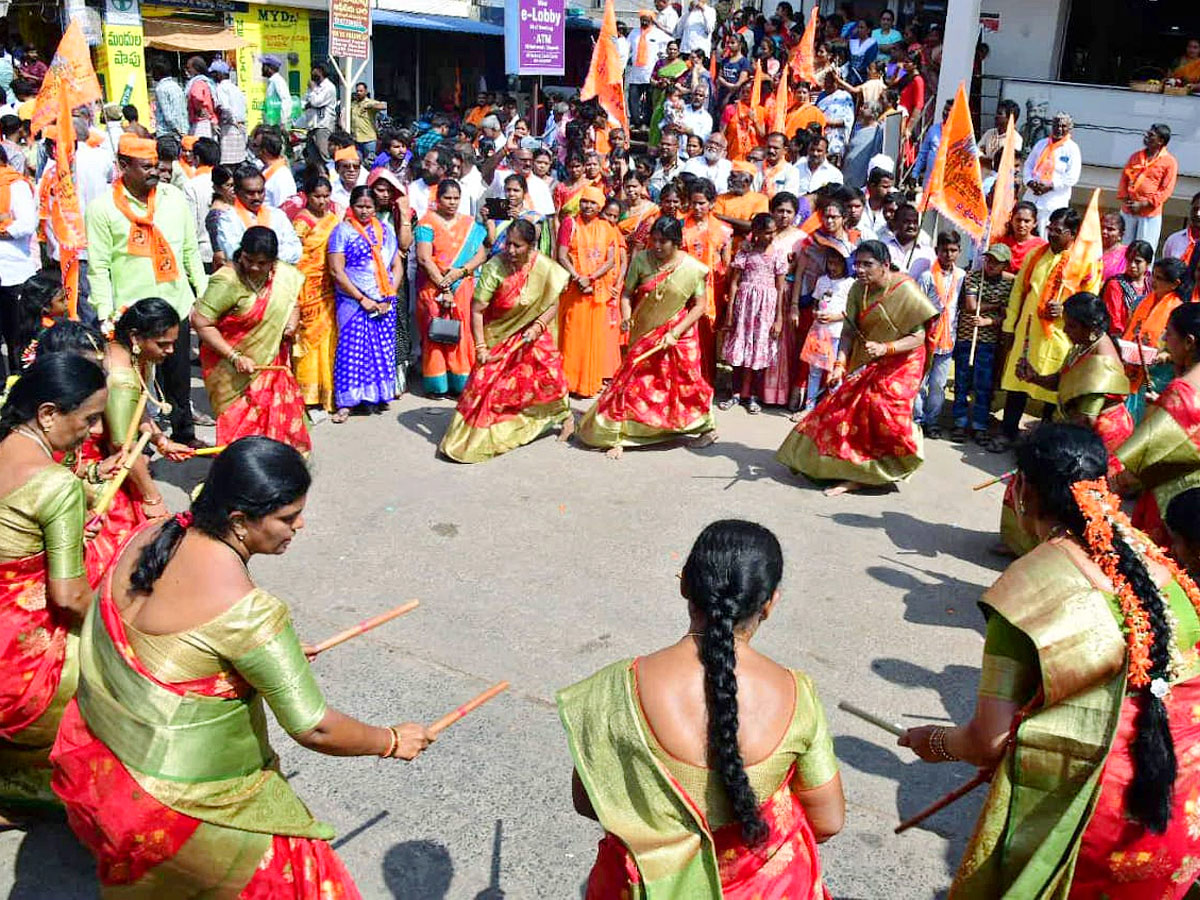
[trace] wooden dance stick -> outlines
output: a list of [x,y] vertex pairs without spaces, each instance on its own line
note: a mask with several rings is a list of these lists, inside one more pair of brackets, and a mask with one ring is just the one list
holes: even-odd
[[900,725],[890,722],[863,709],[847,701],[838,702],[838,708],[849,713],[898,737],[907,731]]
[[122,446],[123,452],[128,455],[137,437],[139,427],[149,399],[149,388],[147,387],[141,393],[136,404],[134,413],[123,439]]
[[636,365],[639,364],[661,350],[665,349],[667,345],[660,341],[649,350],[635,358],[632,365]]
[[435,736],[480,706],[489,701],[510,687],[510,682],[502,681],[489,688],[455,710],[428,726],[427,731]]
[[124,461],[114,477],[106,483],[99,495],[92,517],[88,523],[88,527],[96,527],[112,503],[135,462],[140,456],[153,434],[150,430],[142,431],[141,436],[131,452],[127,453]]
[[385,623],[408,613],[420,606],[418,600],[412,600],[371,618],[364,620],[352,627],[336,634],[314,646],[309,654],[310,659],[323,652],[342,643],[367,632]]
[[1144,348],[1148,346],[1141,343],[1142,329],[1140,322],[1134,334],[1134,341],[1138,348],[1138,358],[1144,380],[1147,390],[1151,389],[1151,385],[1150,374],[1145,359]]
[[256,366],[255,370],[253,374],[257,374],[261,372],[277,371],[288,372],[292,371],[291,367],[284,365],[264,365],[262,366]]
[[977,787],[990,781],[994,770],[990,769],[980,769],[972,779],[960,787],[949,793],[914,816],[900,823],[894,830],[894,834],[899,834],[911,828],[970,793]]
[[215,456],[220,454],[226,449],[228,445],[218,445],[211,447],[206,447],[195,449],[193,456]]
[[1017,474],[1017,470],[1013,469],[973,486],[972,491],[978,491],[987,488],[997,483],[1006,482]]

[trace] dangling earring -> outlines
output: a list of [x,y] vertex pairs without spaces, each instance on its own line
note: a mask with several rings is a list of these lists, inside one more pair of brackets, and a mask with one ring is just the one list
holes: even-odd
[[140,344],[136,342],[132,344],[131,350],[131,354],[136,358],[140,356],[142,351]]

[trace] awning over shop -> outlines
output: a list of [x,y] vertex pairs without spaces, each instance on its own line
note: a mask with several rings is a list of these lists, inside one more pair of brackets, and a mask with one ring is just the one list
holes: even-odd
[[249,46],[249,42],[240,37],[232,30],[217,24],[197,22],[167,17],[143,19],[144,42],[147,46],[181,53],[194,52],[215,52],[240,49]]
[[502,37],[505,29],[501,26],[485,23],[469,18],[418,14],[378,9],[373,9],[371,15],[373,25],[378,25],[414,29],[466,33]]

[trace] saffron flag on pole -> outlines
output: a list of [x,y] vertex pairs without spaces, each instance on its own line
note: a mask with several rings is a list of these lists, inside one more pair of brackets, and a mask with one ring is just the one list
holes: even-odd
[[807,82],[812,85],[816,85],[815,62],[815,41],[818,24],[818,4],[814,4],[811,10],[808,22],[800,40],[790,54],[789,61],[799,80]]
[[78,319],[79,273],[79,256],[86,247],[85,223],[72,171],[75,146],[73,111],[101,99],[100,86],[91,62],[90,52],[78,20],[72,20],[55,52],[36,98],[31,127],[34,134],[38,134],[52,123],[56,123],[55,152],[55,177],[51,191],[49,214],[50,224],[59,246],[60,261],[69,318]]
[[1078,234],[1070,250],[1063,270],[1061,296],[1068,296],[1088,289],[1101,273],[1103,251],[1101,233],[1101,219],[1099,209],[1099,199],[1101,192],[1098,187],[1093,192]]
[[960,82],[949,117],[945,121],[927,192],[928,204],[934,207],[977,242],[982,240],[986,227],[988,211],[982,187],[981,171],[965,85]]
[[788,111],[789,102],[788,91],[788,81],[789,77],[788,66],[785,62],[780,72],[775,98],[774,116],[770,131],[784,133]]
[[628,132],[628,120],[626,110],[622,75],[624,64],[617,49],[616,15],[613,0],[606,0],[601,30],[594,48],[587,76],[579,97],[584,101],[596,97],[602,108]]
[[1015,168],[1016,164],[1016,134],[1014,118],[1009,116],[1003,148],[993,187],[993,194],[988,227],[988,242],[992,241],[1003,235],[1016,201]]
[[759,107],[762,101],[761,93],[763,77],[762,67],[756,59],[753,80],[749,104],[752,111],[756,114]]

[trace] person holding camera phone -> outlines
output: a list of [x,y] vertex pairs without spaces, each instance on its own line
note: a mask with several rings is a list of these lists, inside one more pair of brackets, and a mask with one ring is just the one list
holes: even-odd
[[486,244],[489,248],[489,258],[499,255],[503,252],[512,224],[518,220],[525,220],[535,227],[534,247],[542,253],[550,254],[551,232],[545,225],[546,217],[531,207],[528,191],[528,178],[515,172],[504,179],[504,198],[488,198],[485,203],[483,224],[487,230]]

